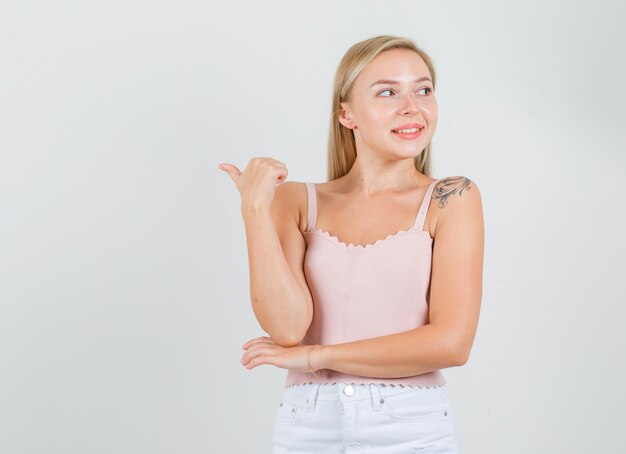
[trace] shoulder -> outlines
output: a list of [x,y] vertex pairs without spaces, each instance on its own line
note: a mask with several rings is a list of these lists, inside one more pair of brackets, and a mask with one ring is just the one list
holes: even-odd
[[279,213],[283,218],[287,217],[293,219],[300,227],[301,232],[306,228],[307,216],[307,190],[304,182],[292,181],[285,181],[275,187],[275,191],[274,198],[272,202],[272,211]]
[[436,205],[437,216],[436,231],[441,230],[447,226],[453,225],[460,229],[464,223],[467,227],[471,224],[477,227],[482,227],[483,218],[481,193],[478,186],[475,181],[466,176],[450,176],[438,180],[433,189],[431,197],[431,204]]
[[438,180],[433,189],[432,198],[436,200],[439,207],[444,208],[451,202],[457,205],[464,202],[460,201],[463,200],[468,201],[469,199],[480,200],[480,192],[476,182],[465,176],[449,176]]
[[275,187],[275,191],[276,195],[281,197],[282,199],[292,201],[301,197],[303,194],[306,195],[306,187],[304,182],[292,181],[286,181],[279,184]]

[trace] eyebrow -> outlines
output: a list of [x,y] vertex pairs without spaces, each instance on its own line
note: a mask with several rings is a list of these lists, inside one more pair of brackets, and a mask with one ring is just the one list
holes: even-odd
[[[395,85],[399,85],[399,82],[398,82],[394,80],[378,80],[371,85],[370,88],[376,85],[383,84]],[[424,81],[430,81],[432,84],[432,80],[428,77],[424,76],[417,79],[413,82],[418,83]]]

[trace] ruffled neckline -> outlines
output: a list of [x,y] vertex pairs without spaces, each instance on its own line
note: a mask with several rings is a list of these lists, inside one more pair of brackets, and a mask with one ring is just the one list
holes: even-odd
[[363,245],[343,242],[336,236],[332,235],[327,231],[315,228],[305,231],[305,234],[317,234],[339,247],[344,249],[367,250],[392,239],[410,234],[415,233],[425,238],[429,241],[433,240],[428,231],[420,230],[414,226],[406,230],[400,230],[395,233],[391,234],[384,238],[376,240],[375,242]]

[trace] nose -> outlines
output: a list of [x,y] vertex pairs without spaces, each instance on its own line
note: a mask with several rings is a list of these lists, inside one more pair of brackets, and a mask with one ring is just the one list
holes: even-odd
[[402,115],[412,115],[418,112],[418,108],[417,103],[412,94],[409,94],[404,97],[403,102],[401,107],[401,111]]

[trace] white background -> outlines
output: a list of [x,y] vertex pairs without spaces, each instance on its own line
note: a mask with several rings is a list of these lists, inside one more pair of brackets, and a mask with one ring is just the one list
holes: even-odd
[[289,165],[289,180],[324,182],[331,83],[340,57],[352,44],[377,34],[408,36],[432,55],[438,74],[439,123],[433,144],[434,178],[463,174],[477,183],[483,198],[486,242],[481,318],[470,361],[463,367],[443,370],[458,417],[464,454],[617,452],[625,446],[626,370],[624,257],[626,220],[624,211],[626,70],[626,7],[619,0],[588,3],[561,1],[371,1],[155,2],[130,0],[102,2],[3,1],[0,18],[0,453],[270,453],[274,413],[278,408],[286,370],[264,365],[248,371],[240,363],[243,342],[262,335],[250,306],[246,243],[236,186],[216,164],[229,161],[243,170],[252,156],[273,156]]

